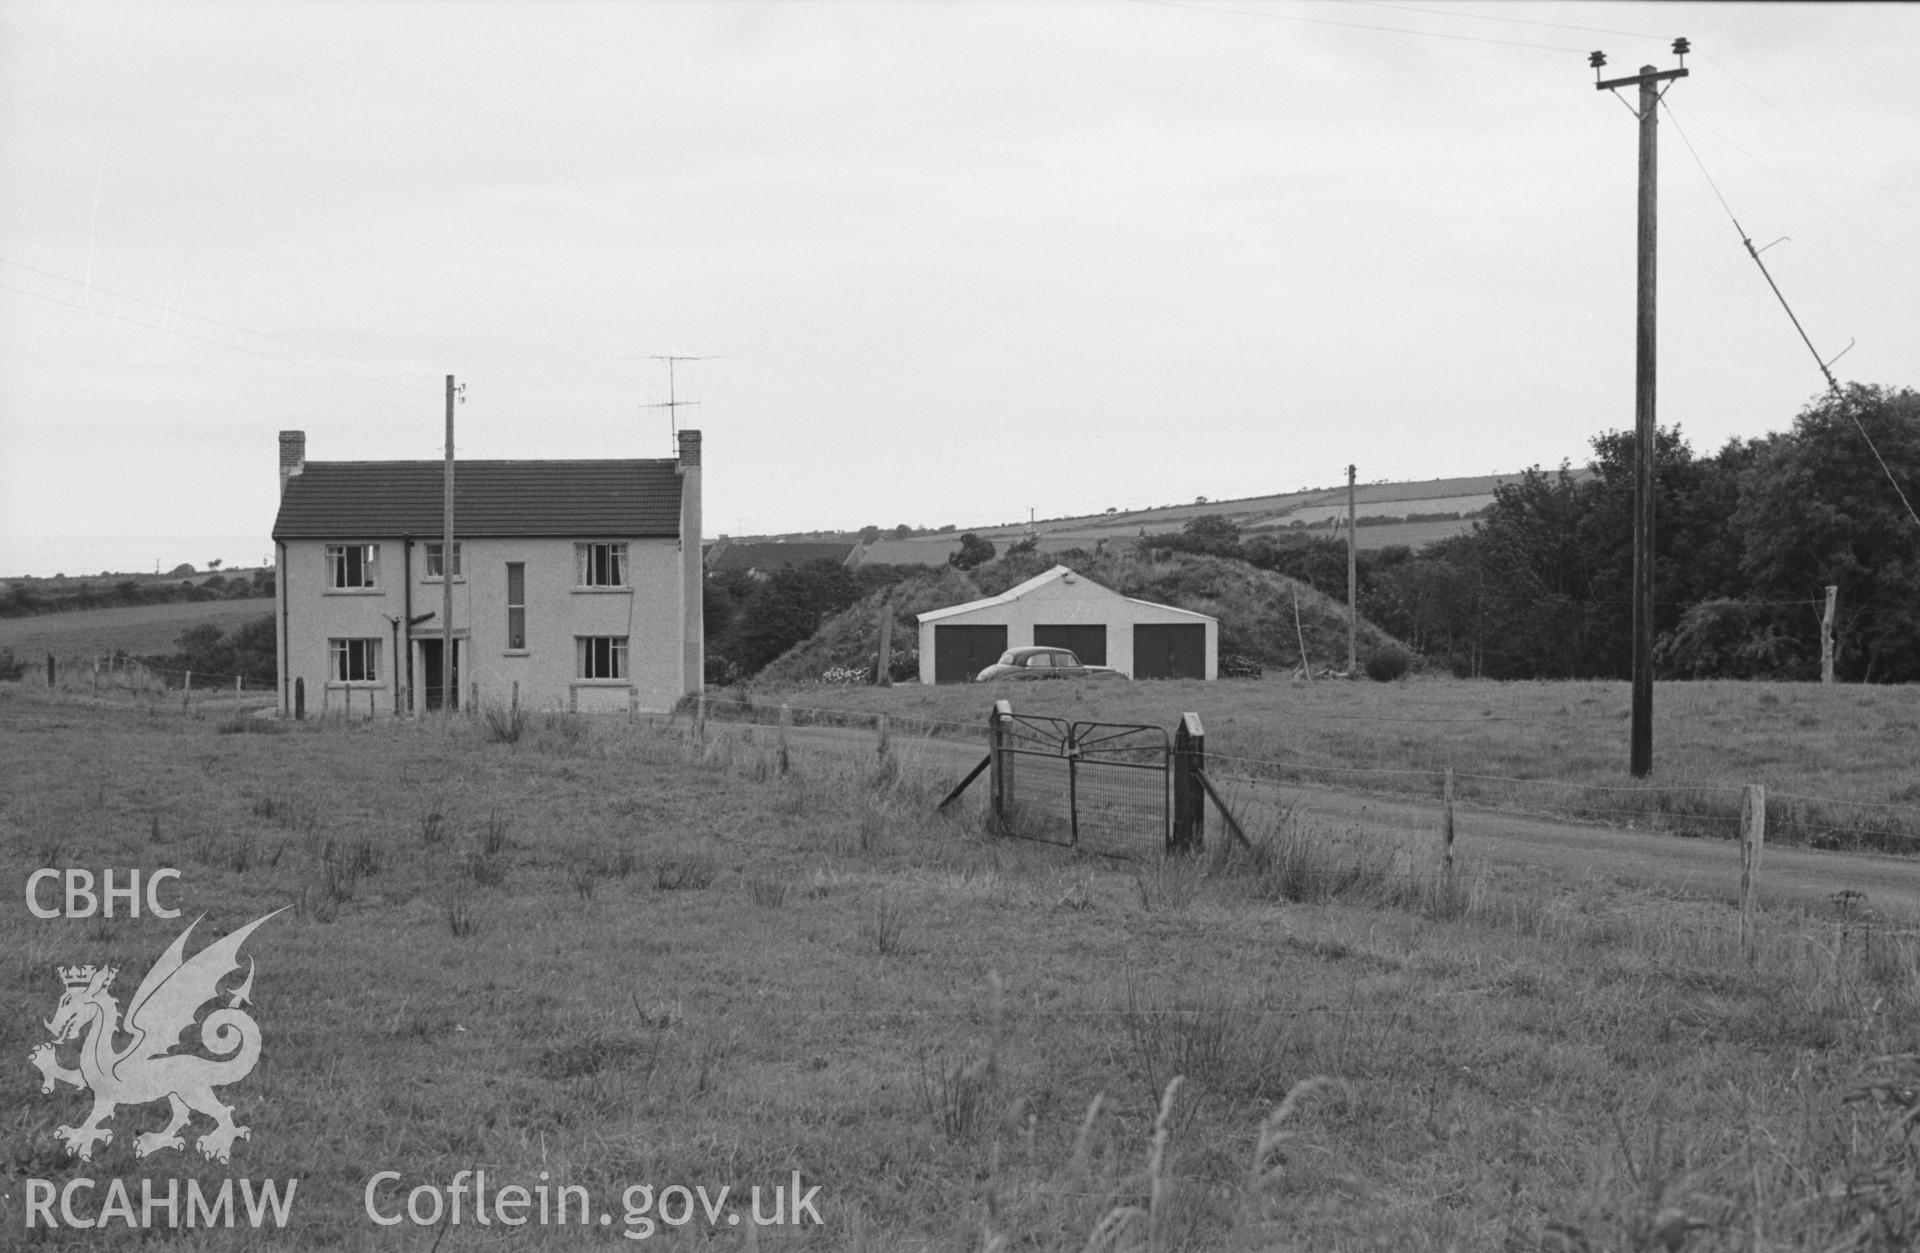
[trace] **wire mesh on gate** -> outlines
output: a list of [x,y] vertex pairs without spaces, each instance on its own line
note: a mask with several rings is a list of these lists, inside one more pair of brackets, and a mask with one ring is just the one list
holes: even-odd
[[1009,834],[1066,845],[1107,856],[1134,857],[1156,855],[1166,847],[1170,805],[1170,739],[1162,728],[1145,725],[1075,722],[1044,716],[1006,713],[997,717],[1001,786],[997,799],[1002,826]]

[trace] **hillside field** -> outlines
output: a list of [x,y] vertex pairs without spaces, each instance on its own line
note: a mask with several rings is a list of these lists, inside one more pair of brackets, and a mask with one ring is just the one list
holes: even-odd
[[275,602],[272,596],[223,601],[207,601],[94,609],[0,619],[0,650],[10,650],[19,658],[32,661],[50,652],[61,658],[111,653],[116,650],[135,655],[163,654],[173,650],[180,633],[192,627],[210,623],[228,632],[252,619],[273,612]]
[[[675,1247],[847,1250],[1344,1250],[1910,1248],[1920,1235],[1920,1148],[1904,1130],[1920,1080],[1920,948],[1910,931],[1837,905],[1762,911],[1749,964],[1724,900],[1467,863],[1450,883],[1417,866],[1420,846],[1354,850],[1309,824],[1268,832],[1255,852],[1120,866],[987,834],[976,804],[932,812],[949,781],[900,736],[893,766],[807,757],[783,773],[764,729],[542,714],[363,723],[226,718],[170,701],[65,699],[0,683],[2,950],[0,1108],[0,1228],[36,1247],[122,1248],[142,1241],[116,1221],[88,1231],[25,1229],[28,1187],[151,1179],[299,1181],[285,1228],[192,1231],[194,1249],[480,1247],[506,1238],[499,1226],[417,1224],[403,1218],[411,1189],[445,1198],[461,1170],[486,1169],[489,1189],[574,1186],[592,1199],[588,1227],[529,1224],[510,1233],[542,1248],[606,1247],[644,1233]],[[205,912],[188,950],[284,906],[240,951],[264,1048],[258,1069],[222,1092],[251,1131],[225,1167],[173,1149],[136,1159],[133,1138],[163,1124],[164,1106],[123,1107],[92,1163],[69,1159],[52,1130],[85,1117],[81,1093],[44,1094],[27,1058],[62,992],[55,965],[117,963],[119,1004],[188,920]],[[32,918],[20,888],[41,867],[178,867],[177,918]],[[800,1226],[755,1228],[744,1194],[798,1180],[819,1190]],[[1206,694],[1141,684],[1114,709],[1147,713]],[[1382,685],[1379,698],[1455,710],[1466,695]],[[669,1186],[737,1189],[710,1220]],[[1499,715],[1520,689],[1461,684]],[[1724,731],[1734,750],[1770,754],[1750,724]],[[941,711],[945,692],[864,692]],[[1856,784],[1884,795],[1910,776],[1883,769]],[[1236,699],[1308,701],[1281,684]],[[1831,719],[1839,704],[1790,708]]]

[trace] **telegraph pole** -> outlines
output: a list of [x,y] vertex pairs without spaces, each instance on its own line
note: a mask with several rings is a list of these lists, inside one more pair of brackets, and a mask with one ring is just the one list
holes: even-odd
[[453,707],[454,687],[453,589],[455,453],[454,448],[454,413],[457,392],[455,376],[446,377],[444,474],[443,493],[443,540],[441,580],[443,589],[442,622],[442,645],[440,685],[442,697],[441,713],[450,713]]
[[1603,52],[1593,51],[1589,60],[1596,73],[1596,90],[1616,90],[1624,86],[1638,86],[1638,107],[1634,109],[1639,124],[1637,290],[1632,610],[1632,701],[1630,731],[1630,771],[1636,777],[1645,777],[1652,771],[1652,686],[1655,414],[1657,203],[1657,114],[1662,92],[1659,83],[1688,76],[1683,57],[1690,50],[1686,38],[1675,39],[1671,49],[1681,59],[1682,67],[1664,72],[1646,64],[1636,76],[1600,81],[1599,72],[1607,60]]
[[1355,495],[1356,465],[1350,464],[1347,469],[1348,475],[1348,510],[1347,517],[1348,539],[1348,580],[1349,624],[1348,677],[1353,678],[1357,672],[1357,566],[1356,547],[1357,543]]

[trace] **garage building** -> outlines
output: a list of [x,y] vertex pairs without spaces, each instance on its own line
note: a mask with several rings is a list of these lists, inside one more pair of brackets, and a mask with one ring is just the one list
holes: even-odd
[[1216,679],[1218,660],[1218,621],[1204,614],[1126,597],[1059,565],[999,595],[918,615],[921,683],[967,682],[1009,648],[1037,645],[1070,648],[1087,664],[1111,666],[1135,679],[1172,678]]

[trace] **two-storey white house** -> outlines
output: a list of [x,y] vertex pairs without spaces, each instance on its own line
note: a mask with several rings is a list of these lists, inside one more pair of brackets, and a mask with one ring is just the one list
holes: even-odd
[[[444,543],[444,463],[436,461],[306,461],[304,431],[280,432],[280,506],[274,526],[281,709],[357,714],[404,715],[480,701],[585,711],[671,708],[681,696],[701,690],[703,673],[700,432],[679,431],[677,460],[456,461],[454,477],[454,536],[451,554]],[[452,581],[453,690],[442,692],[443,601],[447,579]]]

